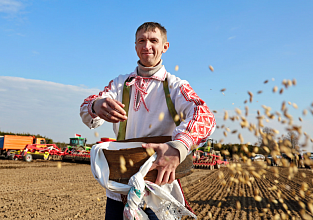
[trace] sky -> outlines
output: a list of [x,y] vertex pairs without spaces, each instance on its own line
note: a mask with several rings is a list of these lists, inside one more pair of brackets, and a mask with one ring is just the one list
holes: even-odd
[[[167,1],[104,1],[66,0],[0,0],[0,131],[40,134],[61,142],[66,142],[77,133],[88,139],[87,143],[94,143],[102,137],[114,137],[111,124],[107,123],[92,131],[80,121],[79,108],[85,98],[102,90],[117,75],[131,73],[136,67],[138,58],[135,51],[135,33],[138,26],[147,21],[155,21],[161,23],[168,31],[169,50],[161,57],[168,72],[188,81],[197,94],[203,99],[214,113],[219,128],[210,136],[217,141],[224,139],[224,143],[239,143],[238,133],[242,134],[245,142],[255,143],[258,139],[245,128],[241,128],[238,121],[223,120],[225,110],[231,116],[237,115],[234,109],[240,109],[244,115],[246,105],[249,109],[249,115],[244,117],[251,123],[256,123],[257,110],[264,116],[264,106],[271,107],[271,113],[280,112],[282,101],[286,102],[288,113],[292,115],[294,124],[301,127],[308,136],[313,137],[312,71],[313,45],[313,1],[307,1]],[[264,126],[279,130],[279,136],[286,135],[288,126],[279,122],[277,116],[274,120],[264,121]],[[285,88],[281,83],[285,80],[296,80],[296,85]],[[224,129],[239,130],[236,134],[223,135]],[[248,91],[253,94],[252,102],[243,103],[250,98]],[[307,149],[313,152],[311,141]],[[214,71],[209,70],[209,64],[213,67]],[[277,92],[284,88],[282,95]],[[99,137],[95,137],[95,132],[99,133]],[[275,86],[279,89],[273,92]],[[177,64],[179,69],[175,71]]]

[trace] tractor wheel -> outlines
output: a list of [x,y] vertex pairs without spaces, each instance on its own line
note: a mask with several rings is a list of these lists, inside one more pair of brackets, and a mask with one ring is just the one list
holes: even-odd
[[14,158],[15,154],[10,154],[9,158],[10,160],[14,160]]
[[215,169],[220,169],[220,164],[216,163],[214,166]]
[[31,162],[33,159],[31,154],[27,154],[24,156],[24,160],[27,162]]
[[9,149],[5,154],[5,159],[10,159],[11,151]]
[[48,160],[49,158],[49,153],[45,153],[44,156],[44,160]]

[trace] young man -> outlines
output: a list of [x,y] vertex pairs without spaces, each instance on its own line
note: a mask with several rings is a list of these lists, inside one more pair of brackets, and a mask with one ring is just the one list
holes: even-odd
[[[215,128],[215,118],[203,100],[200,99],[190,86],[188,82],[168,73],[162,63],[161,55],[168,50],[167,33],[166,29],[158,23],[150,22],[146,22],[137,29],[135,47],[139,59],[138,64],[134,72],[125,75],[121,75],[111,81],[107,87],[97,95],[93,95],[88,97],[81,106],[80,113],[83,121],[88,127],[92,129],[102,125],[105,121],[113,123],[113,130],[118,137],[120,124],[127,120],[125,139],[144,137],[161,136],[172,136],[172,141],[159,144],[143,144],[143,148],[153,148],[159,156],[150,170],[154,169],[158,169],[158,175],[155,183],[159,185],[167,185],[174,196],[177,191],[181,192],[175,179],[175,169],[185,158],[192,145],[204,144]],[[121,211],[123,206],[120,195],[107,190],[108,202],[107,200],[106,219],[117,219],[122,217],[122,210],[119,217],[113,216],[111,207],[115,207],[119,206]],[[178,121],[171,114],[167,103],[164,86],[166,80],[168,84],[169,96],[181,121],[177,127],[174,121]],[[126,80],[126,85],[130,87],[130,96],[128,114],[127,116],[122,103],[123,93],[123,88]],[[148,217],[152,219],[153,212]],[[146,208],[147,212],[152,211]]]

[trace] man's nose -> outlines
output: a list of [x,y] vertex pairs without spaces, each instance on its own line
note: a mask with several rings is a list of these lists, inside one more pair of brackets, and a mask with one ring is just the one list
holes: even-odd
[[151,44],[150,41],[145,41],[144,48],[145,49],[150,49],[151,48]]

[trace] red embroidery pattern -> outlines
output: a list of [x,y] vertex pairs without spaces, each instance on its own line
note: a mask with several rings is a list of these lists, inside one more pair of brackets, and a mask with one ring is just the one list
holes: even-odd
[[[136,111],[140,110],[139,109],[142,102],[144,106],[147,111],[149,112],[149,110],[145,103],[144,99],[147,93],[146,91],[151,80],[151,78],[145,78],[140,76],[136,76],[131,82],[125,84],[128,86],[130,86],[134,85],[135,89],[134,106],[134,110]],[[139,98],[139,101],[137,103],[137,99]],[[135,104],[138,103],[137,105]],[[139,93],[139,97],[138,96]]]
[[[210,111],[203,100],[199,98],[197,94],[194,91],[189,84],[184,84],[180,89],[185,99],[190,102],[194,102],[196,106],[194,109],[194,113],[191,120],[189,122],[186,129],[186,132],[190,132],[189,133],[188,137],[191,137],[193,140],[193,144],[200,144],[200,143],[205,141],[205,139],[211,132],[214,125],[216,124],[214,116]],[[190,146],[192,145],[188,145],[186,146]]]
[[93,117],[91,118],[96,118],[97,116],[97,115],[93,113],[91,107],[92,109],[92,105],[93,101],[94,100],[98,97],[100,96],[98,95],[92,95],[90,96],[84,100],[83,104],[82,103],[81,107],[84,105],[87,105],[88,113]]
[[109,83],[109,85],[105,87],[103,92],[109,92],[111,90],[111,86],[112,86],[113,81],[112,79]]

